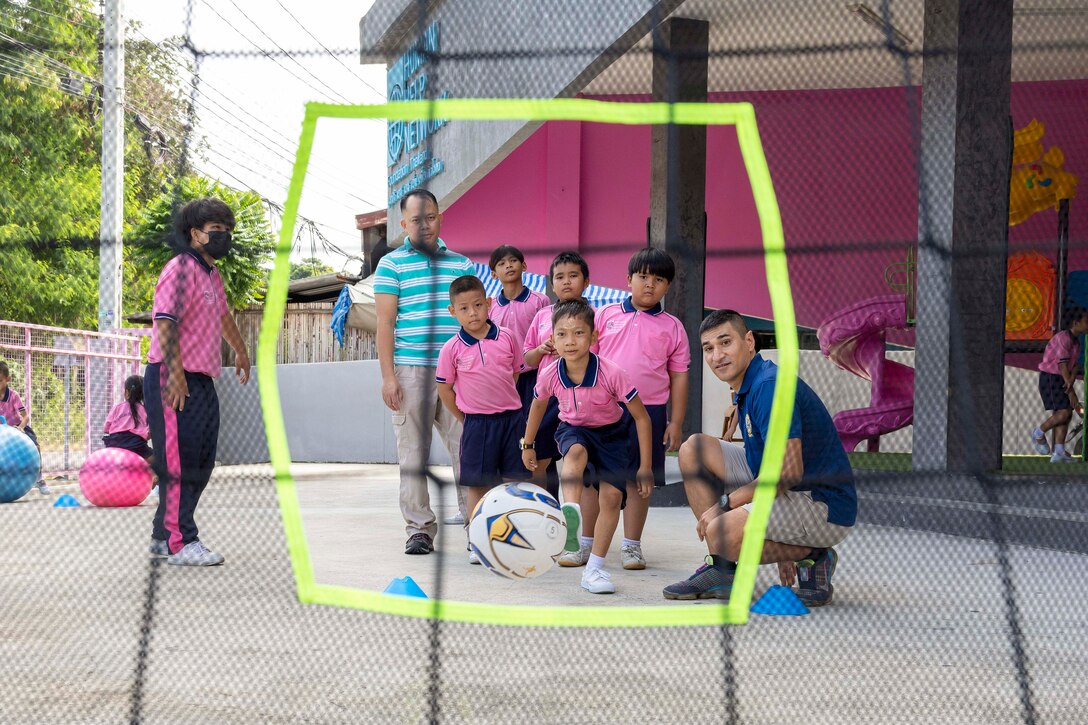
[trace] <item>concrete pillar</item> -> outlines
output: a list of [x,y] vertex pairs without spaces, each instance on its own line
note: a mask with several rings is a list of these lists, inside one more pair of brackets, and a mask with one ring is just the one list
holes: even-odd
[[[706,178],[706,126],[671,125],[653,126],[652,142],[650,220],[650,242],[671,255],[676,265],[676,276],[665,299],[666,310],[680,319],[688,333],[692,359],[684,432],[685,436],[702,431],[702,357],[697,331],[703,317],[706,243],[705,188]],[[655,28],[652,79],[653,100],[657,102],[707,102],[709,22],[700,20],[670,18]]]
[[917,470],[977,471],[1001,467],[1004,359],[1003,355],[1009,185],[1011,154],[1010,81],[1013,0],[925,0],[919,186],[919,238],[913,466]]

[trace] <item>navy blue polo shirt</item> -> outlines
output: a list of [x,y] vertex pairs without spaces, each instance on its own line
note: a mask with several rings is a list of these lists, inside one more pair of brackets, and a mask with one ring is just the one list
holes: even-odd
[[[790,489],[796,491],[810,491],[814,500],[824,502],[828,508],[828,522],[843,526],[853,526],[856,520],[857,500],[851,467],[830,415],[821,400],[804,381],[798,378],[792,419],[788,438],[801,440],[804,471],[802,481]],[[749,364],[739,391],[732,396],[738,411],[739,428],[742,434],[747,462],[753,474],[757,476],[761,465],[770,418],[778,365],[756,354]]]

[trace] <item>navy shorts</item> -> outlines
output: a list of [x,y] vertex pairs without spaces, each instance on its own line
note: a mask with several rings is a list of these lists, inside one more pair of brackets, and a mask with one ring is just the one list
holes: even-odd
[[466,414],[460,445],[460,476],[458,484],[462,486],[490,488],[499,484],[505,479],[528,480],[530,473],[524,468],[519,442],[523,432],[521,408],[506,412],[493,414]]
[[1059,375],[1040,371],[1039,376],[1039,389],[1045,410],[1054,410],[1073,409],[1065,386],[1063,378]]
[[535,438],[535,450],[538,459],[555,459],[560,457],[560,449],[557,442],[557,431],[560,424],[558,402],[554,396],[549,398],[546,410]]
[[40,451],[40,446],[37,439],[36,435],[31,426],[28,425],[23,428],[23,433],[32,441],[36,448]]
[[526,420],[532,403],[534,399],[534,390],[538,376],[538,369],[530,369],[520,374],[516,382],[516,388],[521,402],[524,415]]
[[556,439],[560,451],[564,456],[574,444],[582,444],[587,450],[589,463],[594,468],[593,484],[596,488],[602,480],[626,493],[626,482],[632,478],[634,473],[630,468],[629,429],[632,425],[631,417],[625,410],[623,415],[616,423],[596,428],[576,426],[561,421],[556,434]]
[[146,440],[131,431],[123,431],[103,436],[103,442],[106,447],[111,447],[122,448],[133,452],[145,459],[152,457],[152,450],[148,445]]
[[[665,446],[663,441],[668,423],[667,416],[667,406],[663,404],[645,406],[651,421],[651,462],[655,486],[660,487],[665,485]],[[630,464],[633,478],[639,467],[640,461],[640,453],[637,428],[632,418],[629,437],[629,448],[632,458]]]

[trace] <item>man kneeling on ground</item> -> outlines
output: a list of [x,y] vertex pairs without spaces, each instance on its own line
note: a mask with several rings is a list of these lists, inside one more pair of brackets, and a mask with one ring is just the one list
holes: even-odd
[[[706,435],[694,434],[680,447],[679,460],[689,504],[698,521],[695,530],[710,550],[705,565],[684,581],[663,588],[666,599],[729,598],[745,526],[757,484],[754,473],[760,470],[769,424],[778,366],[755,353],[755,340],[737,311],[716,309],[699,327],[704,359],[717,377],[731,387],[744,447]],[[762,550],[761,564],[777,563],[783,585],[798,584],[796,593],[808,607],[830,604],[833,592],[831,580],[839,557],[832,547],[845,539],[855,522],[857,503],[852,470],[827,409],[810,387],[798,378],[793,414],[781,475]]]

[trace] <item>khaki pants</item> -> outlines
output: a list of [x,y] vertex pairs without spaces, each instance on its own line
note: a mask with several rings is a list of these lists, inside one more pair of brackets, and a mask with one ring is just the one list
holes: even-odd
[[[392,415],[397,442],[400,477],[400,504],[408,536],[422,532],[434,538],[437,532],[436,517],[431,508],[426,470],[432,439],[432,428],[437,428],[445,444],[453,464],[455,480],[460,480],[459,459],[462,425],[438,400],[434,366],[396,366],[395,374],[403,393],[400,411]],[[464,507],[458,490],[459,509]]]

